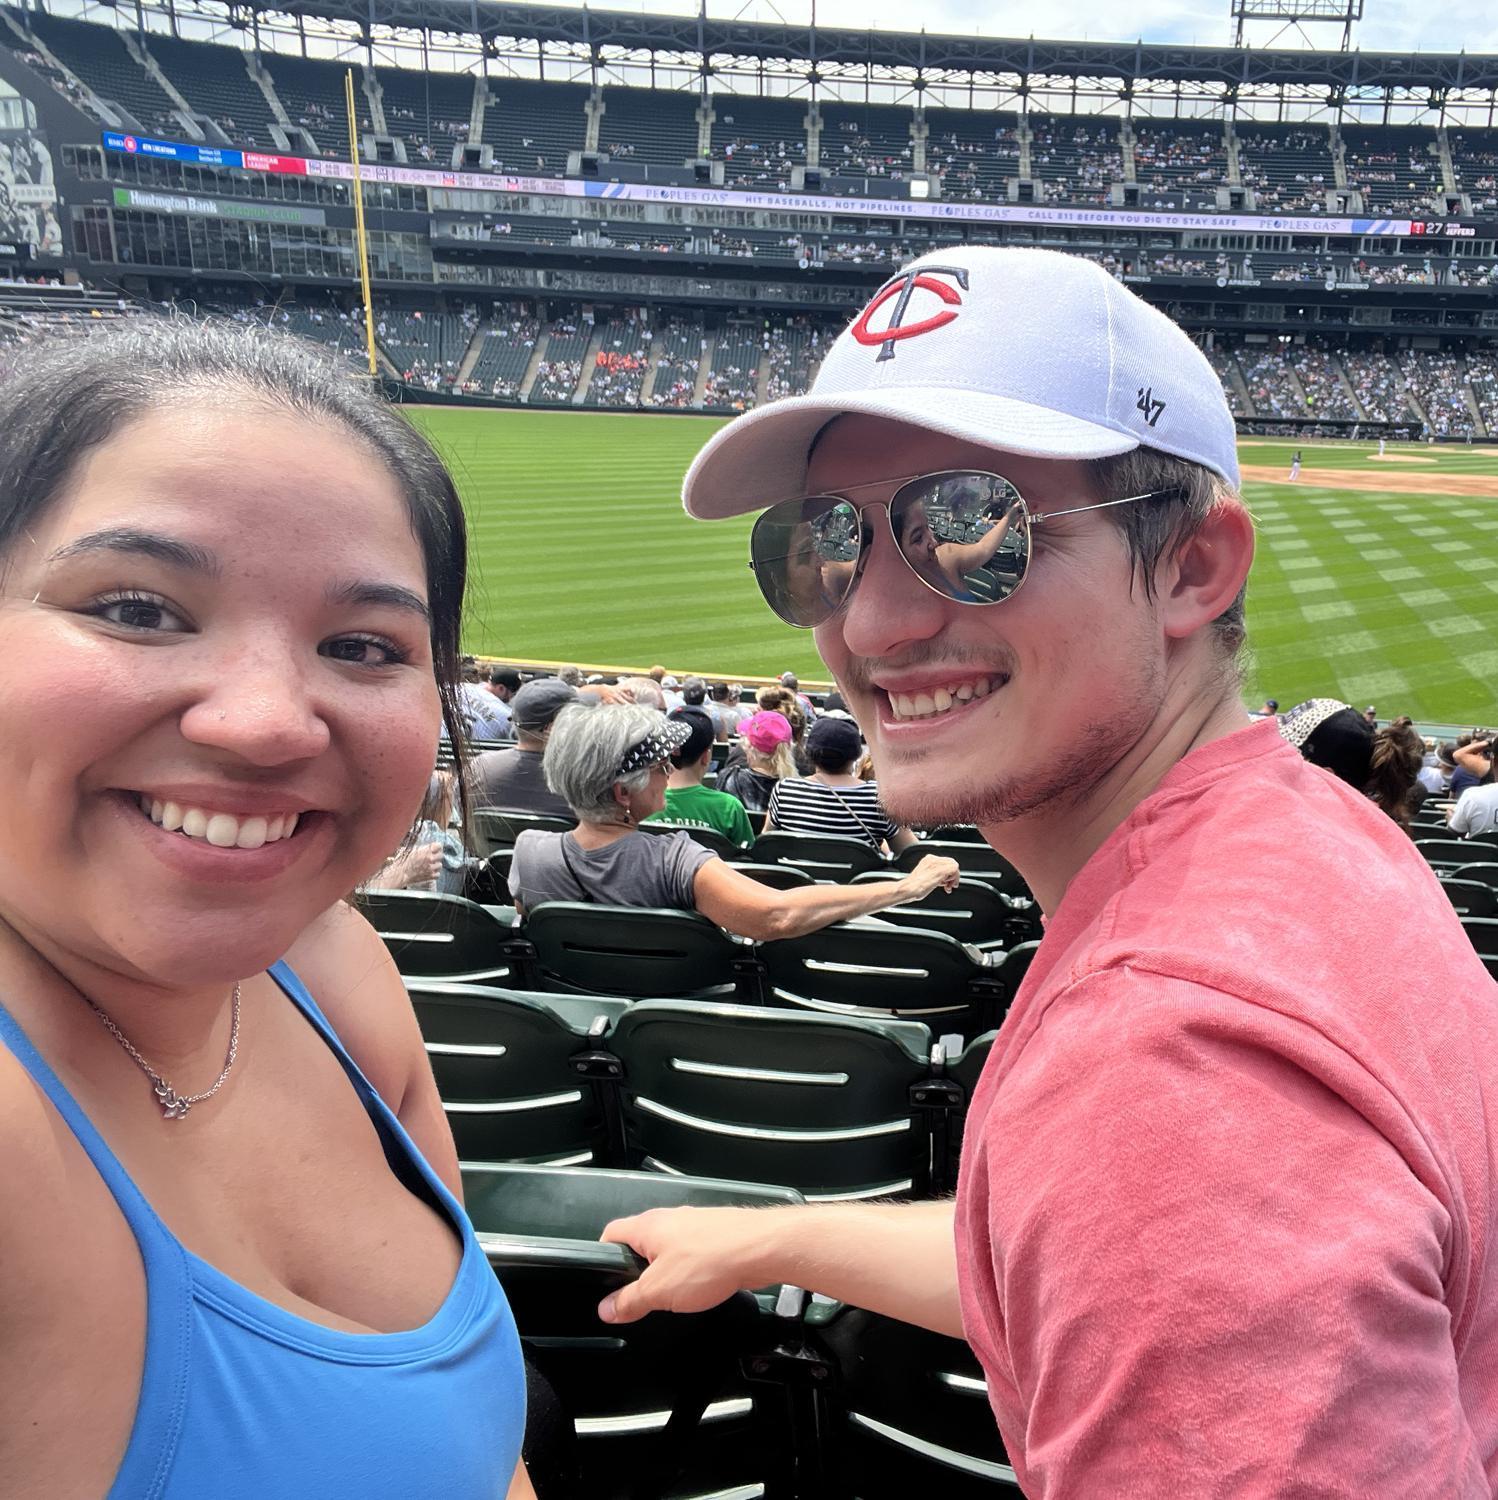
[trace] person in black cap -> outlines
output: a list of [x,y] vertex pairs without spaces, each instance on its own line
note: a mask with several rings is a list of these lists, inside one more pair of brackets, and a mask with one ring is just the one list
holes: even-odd
[[880,805],[877,782],[861,780],[857,774],[864,747],[856,724],[845,718],[820,718],[808,734],[806,748],[814,769],[807,779],[784,779],[776,783],[770,802],[765,829],[856,837],[877,850],[885,846],[897,853],[916,841],[910,829],[894,822]]
[[520,687],[510,704],[511,722],[517,736],[517,747],[481,753],[470,764],[471,794],[474,806],[503,808],[570,818],[571,812],[564,800],[548,788],[543,773],[543,754],[550,729],[558,713],[569,704],[578,701],[578,691],[556,678],[543,678]]
[[709,829],[722,835],[741,847],[747,847],[753,842],[753,832],[743,805],[736,796],[704,786],[704,778],[711,765],[715,731],[713,721],[704,709],[689,706],[675,711],[668,716],[669,720],[687,725],[692,734],[671,757],[673,769],[666,788],[664,812],[656,817],[682,826]]
[[1408,829],[1412,811],[1425,797],[1418,779],[1423,759],[1423,743],[1406,716],[1376,730],[1363,715],[1338,700],[1313,698],[1298,705],[1281,720],[1280,733],[1308,761],[1327,770],[1366,795],[1401,826]]

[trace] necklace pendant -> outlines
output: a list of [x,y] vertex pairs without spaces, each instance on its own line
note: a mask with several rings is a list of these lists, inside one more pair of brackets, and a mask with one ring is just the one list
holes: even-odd
[[169,1120],[182,1119],[186,1114],[189,1107],[175,1092],[171,1085],[164,1082],[154,1085],[154,1090],[163,1108],[164,1117]]

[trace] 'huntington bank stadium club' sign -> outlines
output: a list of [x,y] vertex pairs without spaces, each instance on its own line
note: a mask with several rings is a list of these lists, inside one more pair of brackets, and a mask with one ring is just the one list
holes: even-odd
[[[750,209],[759,208],[920,220],[1106,227],[1389,237],[1471,238],[1479,234],[1479,224],[1449,220],[1147,211],[1127,208],[1079,208],[832,196],[809,193],[791,194],[453,171],[379,164],[360,164],[360,175],[366,181],[507,195],[536,195]],[[194,145],[106,131],[101,136],[106,151],[215,167],[351,181],[354,174],[350,162]]]

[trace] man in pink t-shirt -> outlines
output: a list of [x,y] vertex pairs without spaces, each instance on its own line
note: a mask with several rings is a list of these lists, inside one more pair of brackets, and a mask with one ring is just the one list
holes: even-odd
[[686,476],[687,510],[708,519],[763,508],[750,549],[766,601],[787,622],[810,627],[870,745],[889,812],[907,823],[970,821],[1025,875],[1049,923],[971,1101],[956,1203],[655,1212],[608,1227],[652,1262],[639,1281],[604,1304],[606,1319],[712,1306],[734,1288],[786,1281],[969,1341],[985,1369],[990,1403],[1021,1486],[1032,1497],[1493,1497],[1498,1484],[1498,994],[1430,871],[1392,821],[1243,712],[1237,663],[1253,531],[1238,493],[1234,427],[1212,368],[1176,327],[1088,262],[1045,252],[964,248],[923,257],[892,279],[830,350],[811,393],[751,412],[714,436]]

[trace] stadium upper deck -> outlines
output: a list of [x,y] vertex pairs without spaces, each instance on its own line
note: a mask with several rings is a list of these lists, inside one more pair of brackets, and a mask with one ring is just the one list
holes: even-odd
[[783,192],[811,189],[840,195],[1273,214],[1296,212],[1440,218],[1469,215],[1493,199],[1498,58],[1340,54],[962,39],[834,31],[488,4],[460,7],[395,0],[350,9],[333,0],[261,12],[250,6],[233,26],[194,3],[139,6],[132,16],[89,0],[52,0],[52,10],[10,11],[0,42],[41,56],[59,86],[104,124],[135,134],[312,156],[347,154],[342,74],[348,63],[359,67],[357,107],[363,154],[372,161],[659,182],[699,180]]

